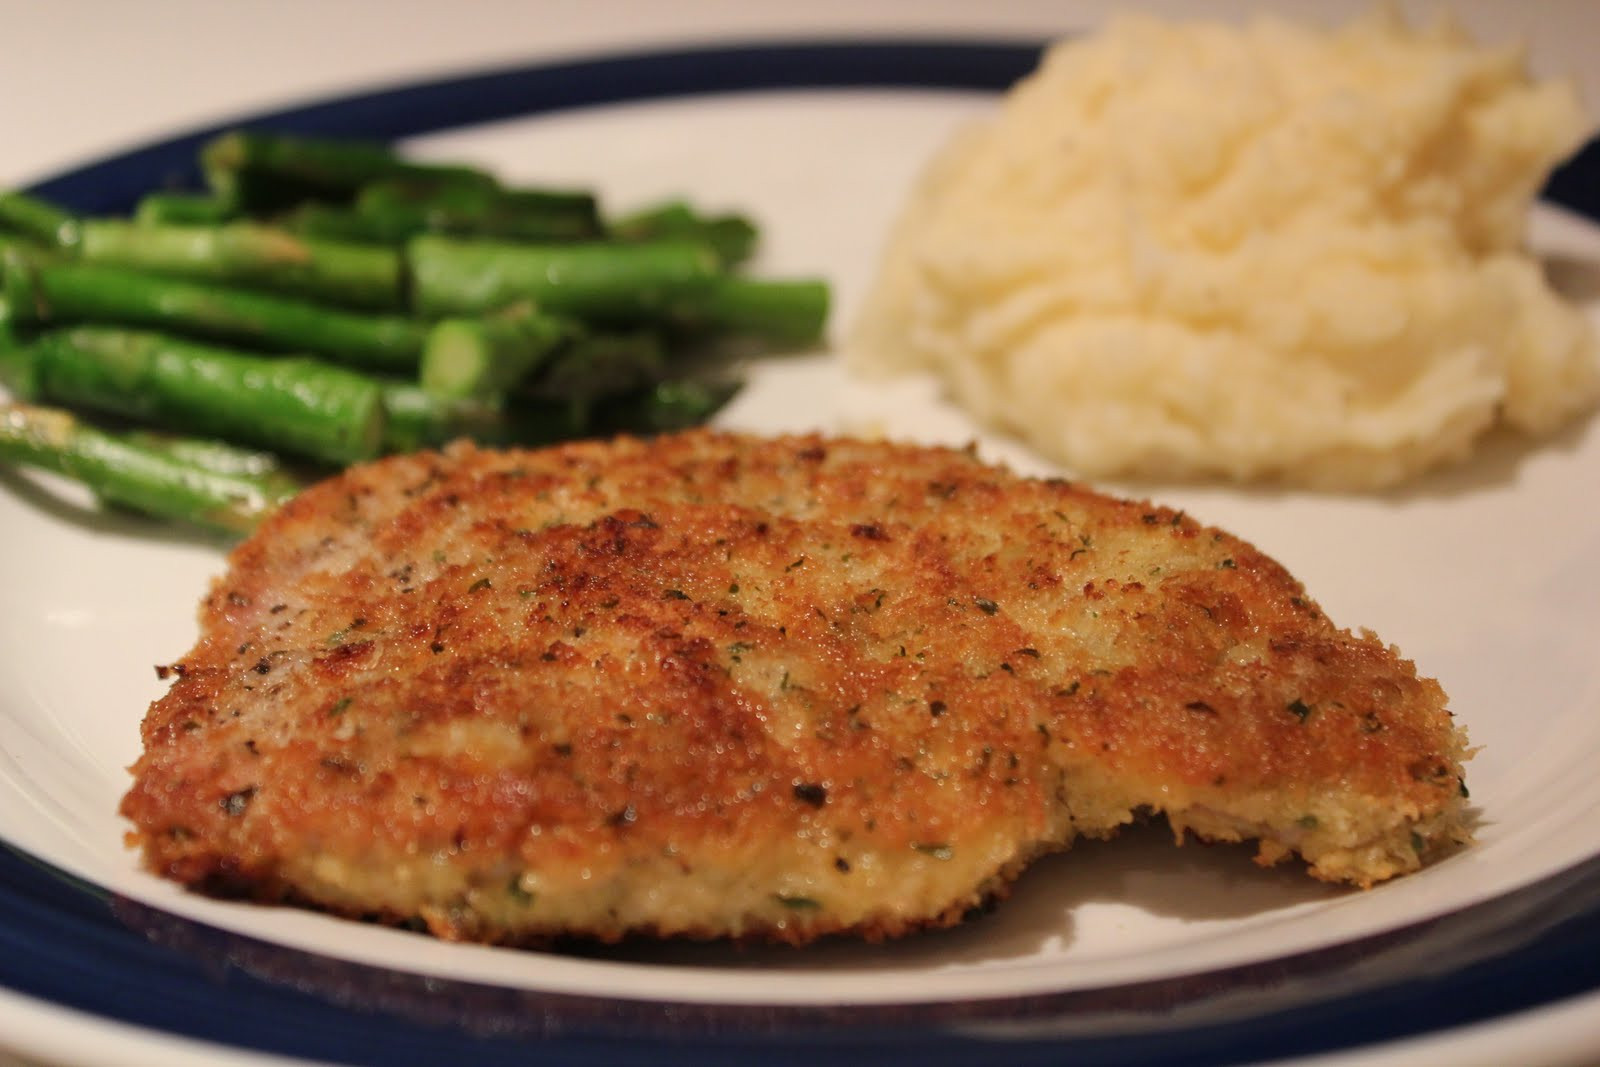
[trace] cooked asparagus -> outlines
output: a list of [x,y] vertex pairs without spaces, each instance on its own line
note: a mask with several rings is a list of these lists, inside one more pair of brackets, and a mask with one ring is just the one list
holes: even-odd
[[89,426],[65,411],[20,403],[0,404],[0,459],[49,470],[82,482],[102,500],[157,517],[181,520],[229,532],[245,532],[299,489],[290,481],[220,471],[187,461],[170,450],[164,451]]
[[668,239],[691,240],[706,244],[714,250],[725,270],[744,263],[753,254],[758,234],[754,225],[745,217],[737,214],[703,215],[681,200],[673,200],[637,211],[612,221],[606,229],[613,238],[626,241],[643,241]]
[[57,251],[25,236],[0,232],[0,281],[11,271],[25,267],[31,264],[48,261],[56,257]]
[[275,217],[277,224],[300,236],[314,239],[395,246],[401,245],[417,232],[407,221],[403,226],[393,219],[375,218],[360,214],[348,205],[306,201]]
[[220,440],[182,436],[159,431],[136,429],[122,435],[124,440],[143,448],[164,454],[189,465],[213,472],[255,479],[289,494],[301,487],[299,479],[288,470],[277,455],[271,452],[239,447]]
[[416,373],[429,325],[412,317],[397,314],[357,312],[323,305],[305,299],[91,263],[67,262],[22,264],[6,271],[3,290],[16,308],[19,320],[39,324],[98,323],[142,326],[283,352],[311,352],[330,360],[391,373]]
[[676,321],[700,331],[757,338],[781,347],[791,347],[813,344],[820,340],[827,317],[830,301],[828,285],[820,280],[758,279],[730,275],[717,278],[712,284],[675,310]]
[[35,400],[39,393],[37,363],[32,351],[17,334],[14,325],[14,317],[10,301],[0,291],[0,388],[4,388],[12,398],[22,400]]
[[406,235],[437,233],[533,242],[572,241],[599,238],[602,232],[596,198],[589,192],[536,189],[502,189],[478,183],[443,182],[403,178],[377,182],[362,188],[355,201],[354,213],[372,226],[375,233]]
[[474,398],[444,397],[409,382],[389,382],[383,387],[386,412],[385,450],[392,452],[407,452],[422,448],[436,447],[462,436],[488,445],[542,444],[584,435],[587,412],[579,405],[518,406],[512,409],[499,402]]
[[425,389],[443,397],[490,399],[502,395],[506,389],[525,378],[578,329],[572,322],[537,313],[528,304],[519,304],[493,316],[442,319],[429,332],[421,359],[420,382]]
[[0,192],[0,231],[10,231],[46,245],[61,248],[75,247],[79,237],[79,221],[75,215],[58,205],[34,195],[18,191]]
[[[14,401],[74,406],[151,427],[112,434],[64,415],[1,412],[15,431],[5,456],[85,478],[107,501],[237,529],[236,481],[254,479],[260,499],[279,499],[298,485],[273,453],[338,465],[469,436],[489,444],[538,444],[584,435],[675,430],[708,419],[739,387],[731,378],[702,381],[703,368],[729,354],[716,342],[730,335],[780,347],[815,343],[827,312],[827,288],[809,280],[755,281],[732,273],[753,254],[757,230],[743,215],[707,214],[677,200],[607,221],[590,191],[508,187],[476,168],[413,162],[385,145],[239,130],[208,142],[201,156],[209,192],[155,190],[139,200],[131,219],[83,218],[32,193],[0,193],[0,384]],[[67,439],[101,459],[67,460]],[[232,496],[206,498],[207,477]]]
[[379,310],[397,310],[402,304],[402,263],[396,250],[355,243],[309,239],[280,228],[242,221],[212,226],[157,225],[110,219],[83,220],[78,254],[84,262],[141,269],[151,272],[269,289],[340,305]]
[[564,401],[586,405],[598,398],[614,395],[654,384],[667,375],[666,353],[659,335],[646,329],[623,333],[594,333],[575,337],[550,357],[543,367],[520,383],[517,391],[525,397]]
[[229,221],[236,213],[231,204],[212,194],[177,192],[153,192],[141,198],[135,208],[134,217],[138,222],[149,224],[211,225]]
[[381,143],[343,139],[331,139],[256,130],[233,130],[208,142],[201,150],[201,164],[211,190],[220,198],[242,210],[258,213],[274,211],[308,199],[348,200],[362,186],[381,179],[410,176],[495,185],[493,176],[471,167],[420,163],[408,160]]
[[659,433],[685,429],[702,424],[729,402],[741,387],[739,382],[729,379],[711,380],[685,379],[663,381],[647,388],[611,398],[595,406],[590,415],[591,430],[598,433]]
[[44,333],[32,343],[40,394],[47,402],[116,414],[181,432],[255,445],[327,463],[344,464],[374,458],[382,445],[384,412],[379,385],[373,378],[305,357],[264,357],[182,340],[162,334],[116,328],[83,326]]
[[520,301],[531,301],[543,312],[608,323],[641,323],[670,314],[676,307],[705,292],[719,275],[718,259],[706,246],[693,242],[519,244],[422,235],[407,244],[412,280],[412,303],[420,313],[438,316],[490,312]]

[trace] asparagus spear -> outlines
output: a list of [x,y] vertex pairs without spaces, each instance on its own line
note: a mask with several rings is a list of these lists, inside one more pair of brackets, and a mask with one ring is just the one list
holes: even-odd
[[277,455],[270,452],[239,447],[220,440],[184,436],[149,430],[132,430],[123,435],[124,440],[145,449],[163,454],[188,465],[216,473],[253,479],[270,488],[276,488],[286,494],[296,492],[300,487],[300,480],[287,470]]
[[365,194],[355,207],[314,202],[302,203],[278,219],[281,225],[295,233],[312,238],[398,245],[419,234],[432,233],[538,243],[597,239],[602,233],[593,209],[581,213],[571,208],[555,211],[539,208],[524,210],[509,202],[492,201],[474,209],[417,203],[389,203]]
[[[665,345],[724,330],[786,344],[807,344],[819,337],[827,309],[827,289],[810,281],[755,282],[723,273],[752,253],[756,229],[740,215],[704,216],[683,202],[667,203],[602,226],[592,194],[505,188],[481,170],[409,162],[382,146],[237,130],[208,144],[202,158],[214,195],[154,194],[140,203],[138,222],[75,219],[51,205],[19,194],[0,197],[0,230],[21,231],[77,256],[55,263],[36,245],[0,252],[0,380],[12,393],[168,422],[183,432],[217,434],[337,464],[368,458],[377,451],[437,444],[463,433],[494,444],[536,443],[597,432],[650,432],[702,422],[733,394],[736,385],[664,380],[674,370]],[[96,326],[50,330],[24,345],[16,336],[78,319],[184,331],[293,353],[315,351],[411,378],[407,383],[379,381],[302,358],[266,359],[153,333]],[[176,462],[212,469],[189,445],[126,435],[123,442]],[[424,316],[448,318],[434,327],[396,315],[318,307],[323,302],[390,312],[411,303]],[[243,209],[274,213],[293,203],[281,226],[218,219]],[[245,474],[224,456],[218,474]],[[457,231],[497,240],[453,239]]]
[[520,399],[501,406],[476,400],[439,397],[411,383],[393,382],[385,386],[385,402],[389,412],[386,448],[394,452],[439,446],[461,436],[492,446],[536,446],[590,436],[623,433],[651,434],[687,428],[705,422],[737,393],[740,384],[732,381],[670,380],[593,401],[560,398]]
[[606,229],[613,238],[626,241],[677,239],[695,240],[708,245],[715,251],[725,270],[745,262],[753,253],[758,235],[756,227],[745,217],[735,214],[709,216],[700,214],[684,201],[675,200],[648,207],[612,221]]
[[38,365],[29,347],[13,342],[0,343],[0,385],[12,398],[28,401],[39,399],[41,394],[38,378]]
[[260,357],[185,341],[160,334],[105,327],[83,326],[45,333],[32,343],[41,394],[48,402],[117,414],[185,433],[219,437],[335,464],[363,461],[377,456],[383,437],[383,405],[377,381],[341,368],[302,357]]
[[609,399],[596,405],[590,416],[593,429],[601,433],[658,433],[685,429],[702,424],[730,401],[740,388],[740,382],[729,380],[708,381],[696,379],[664,380],[647,388]]
[[0,233],[0,281],[10,271],[22,268],[34,263],[43,262],[54,258],[55,254],[51,249],[29,238],[12,234]]
[[36,196],[18,191],[0,192],[0,230],[9,230],[51,247],[70,249],[77,244],[79,237],[79,219],[63,208]]
[[414,307],[423,314],[438,316],[481,313],[529,299],[543,312],[602,322],[638,323],[657,318],[708,289],[719,273],[717,257],[703,245],[692,242],[647,242],[633,245],[599,242],[560,244],[517,244],[423,235],[408,241]]
[[95,219],[82,221],[79,254],[83,262],[143,269],[151,272],[266,288],[296,294],[320,301],[368,309],[386,310],[401,307],[401,257],[394,250],[347,242],[311,240],[282,229],[245,221],[205,227],[144,224],[112,219]]
[[518,391],[521,396],[586,404],[596,398],[625,392],[655,383],[666,375],[666,355],[660,336],[652,331],[640,330],[635,332],[587,334],[575,338],[550,357],[544,367],[521,382]]
[[345,205],[305,201],[277,217],[277,223],[297,235],[313,239],[399,246],[417,232],[406,220],[404,225],[397,224],[397,220],[371,217],[357,213],[355,209]]
[[425,390],[443,397],[492,399],[526,376],[555,351],[577,328],[565,320],[539,314],[526,304],[518,304],[492,317],[442,319],[429,332],[421,359],[420,382]]
[[222,134],[201,149],[201,166],[215,195],[238,208],[254,213],[275,211],[306,199],[347,200],[363,185],[385,178],[408,176],[495,185],[493,177],[475,168],[414,162],[401,157],[384,144],[351,140],[319,138],[254,130],[237,130]]
[[17,336],[10,302],[0,292],[0,384],[14,399],[33,400],[39,396],[38,366],[31,349]]
[[212,225],[227,221],[236,215],[231,205],[215,195],[203,193],[171,192],[152,192],[141,198],[135,208],[134,217],[138,222],[147,224]]
[[91,322],[143,326],[286,352],[312,352],[338,362],[397,373],[415,373],[427,333],[427,325],[407,316],[349,311],[320,305],[308,300],[88,263],[61,262],[23,265],[5,272],[4,290],[21,320],[37,323]]
[[86,425],[65,411],[18,403],[0,404],[0,458],[56,472],[85,483],[100,499],[153,516],[178,519],[229,532],[246,532],[294,492],[294,486],[245,475],[225,473],[187,462],[172,453],[155,450]]
[[528,242],[569,241],[600,238],[602,232],[596,199],[590,192],[540,189],[502,189],[478,183],[456,183],[402,178],[376,182],[363,187],[355,201],[355,213],[369,222],[376,232],[411,235],[427,232],[488,237]]
[[387,414],[384,446],[387,451],[404,452],[439,446],[457,438],[469,438],[483,444],[499,446],[543,444],[582,436],[586,429],[586,410],[579,405],[559,404],[509,407],[491,400],[439,396],[414,383],[395,381],[384,384],[384,402]]
[[382,394],[386,416],[382,445],[384,452],[407,452],[441,445],[456,437],[476,437],[476,428],[497,423],[499,410],[492,405],[468,399],[443,397],[413,382],[385,381]]
[[814,344],[821,338],[830,303],[828,286],[820,280],[760,279],[729,275],[721,277],[677,310],[676,318],[679,323],[699,330],[759,339],[787,347]]

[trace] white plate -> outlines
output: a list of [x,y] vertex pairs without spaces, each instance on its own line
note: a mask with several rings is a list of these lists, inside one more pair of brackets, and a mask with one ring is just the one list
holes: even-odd
[[[175,660],[192,642],[194,605],[221,563],[222,546],[134,519],[98,514],[61,483],[6,473],[0,480],[0,590],[0,840],[111,895],[114,921],[62,919],[88,939],[123,932],[140,946],[97,972],[87,947],[61,948],[53,964],[137,989],[153,943],[174,964],[220,954],[245,988],[216,988],[216,1005],[258,1003],[267,1032],[305,1006],[273,999],[281,988],[335,1013],[276,1043],[216,1022],[195,1030],[151,1012],[50,994],[0,967],[0,986],[58,1002],[47,1012],[0,994],[0,1038],[41,1055],[66,1056],[99,1033],[102,1064],[142,1062],[139,1042],[104,1037],[129,1022],[174,1058],[192,1036],[249,1049],[321,1055],[315,1026],[373,1036],[349,1062],[400,1062],[420,996],[439,1007],[440,1040],[487,1041],[472,1029],[498,1019],[506,1049],[570,1054],[595,1034],[618,1040],[637,1059],[691,1062],[744,1041],[772,1059],[804,1033],[819,1039],[873,1041],[937,1064],[994,1042],[1101,1063],[1145,1045],[1200,1062],[1323,1051],[1495,1016],[1492,1004],[1460,1016],[1430,1008],[1407,1019],[1382,1014],[1439,977],[1444,963],[1521,974],[1558,919],[1594,938],[1600,844],[1600,501],[1600,425],[1591,420],[1539,445],[1497,438],[1468,464],[1390,494],[1344,497],[1226,489],[1139,490],[1252,540],[1302,579],[1340,625],[1372,628],[1443,682],[1480,753],[1468,768],[1479,843],[1419,873],[1363,894],[1321,887],[1289,867],[1260,871],[1243,848],[1171,847],[1170,834],[1148,829],[1039,863],[998,913],[953,932],[882,946],[839,944],[770,952],[682,946],[564,955],[453,945],[313,914],[204,900],[139,871],[116,812],[146,704],[164,690],[151,665]],[[759,274],[823,274],[836,285],[836,335],[857,309],[887,224],[918,166],[955,125],[993,106],[990,94],[922,89],[811,89],[650,100],[491,122],[414,140],[417,153],[482,162],[517,182],[593,185],[615,209],[682,193],[707,206],[745,209],[764,225]],[[1050,470],[1016,444],[982,434],[926,381],[864,387],[821,354],[762,365],[719,422],[758,431],[820,429],[964,444],[1030,473]],[[1595,276],[1600,231],[1573,214],[1540,208],[1536,243]],[[25,894],[48,920],[52,907],[18,858],[7,856],[13,884],[0,884],[0,933],[38,953],[12,904]],[[1600,1041],[1595,1026],[1544,1027],[1544,1059]],[[1371,1018],[1375,1026],[1312,1034],[1296,1014],[1321,1009]],[[1507,999],[1522,1009],[1600,986],[1580,975],[1551,991]],[[525,1027],[505,1023],[533,1002],[558,1022]],[[62,883],[62,909],[84,909],[85,892]],[[105,1020],[73,1031],[67,1007]]]

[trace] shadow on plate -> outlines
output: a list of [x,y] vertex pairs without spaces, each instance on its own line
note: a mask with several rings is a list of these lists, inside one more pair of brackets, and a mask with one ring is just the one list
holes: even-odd
[[1592,413],[1577,418],[1547,436],[1534,437],[1497,425],[1475,441],[1470,454],[1462,460],[1427,472],[1396,487],[1369,491],[1312,490],[1273,484],[1226,484],[1203,481],[1122,480],[1100,487],[1124,495],[1158,500],[1176,490],[1201,494],[1215,494],[1262,501],[1279,500],[1291,494],[1317,500],[1370,500],[1396,507],[1427,500],[1447,500],[1514,486],[1525,463],[1539,454],[1554,453],[1569,456],[1578,451],[1592,432],[1600,432],[1600,414]]
[[[1118,480],[1108,486],[1126,494],[1159,498],[1162,492],[1180,488],[1210,490],[1257,498],[1271,498],[1289,492],[1304,492],[1330,500],[1370,498],[1397,506],[1420,500],[1453,498],[1514,485],[1523,464],[1535,454],[1549,452],[1570,454],[1578,450],[1600,418],[1593,412],[1574,419],[1550,435],[1530,436],[1497,424],[1474,442],[1470,453],[1459,462],[1446,464],[1392,488],[1374,491],[1314,491],[1269,484],[1237,485],[1207,481]],[[1567,302],[1590,311],[1590,317],[1600,324],[1600,261],[1563,254],[1542,255],[1540,263],[1551,288]]]
[[626,942],[615,946],[584,944],[565,947],[566,954],[632,964],[730,968],[752,972],[889,972],[922,967],[968,967],[1023,959],[1062,951],[1076,940],[1075,915],[1086,905],[1115,904],[1162,919],[1197,922],[1241,919],[1337,898],[1349,892],[1311,881],[1297,863],[1263,870],[1251,862],[1252,847],[1192,843],[1177,849],[1164,821],[1131,828],[1111,841],[1080,841],[1068,851],[1040,859],[1021,876],[1009,895],[982,915],[954,928],[924,932],[887,943],[873,944],[842,938],[828,939],[801,949],[741,947],[725,943]]
[[[1497,963],[1513,952],[1533,957],[1527,990],[1543,997],[1538,975],[1585,987],[1587,974],[1552,973],[1548,955],[1577,952],[1584,961],[1600,932],[1600,859],[1592,859],[1521,891],[1387,932],[1263,961],[1124,984],[1024,995],[936,1002],[769,1004],[644,1000],[543,991],[400,971],[301,951],[201,924],[125,898],[112,899],[113,915],[164,956],[167,971],[197,973],[206,998],[225,987],[234,996],[307,997],[365,1014],[392,1017],[400,1028],[444,1028],[483,1038],[521,1040],[595,1035],[672,1040],[880,1035],[913,1027],[953,1038],[1044,1039],[1230,1025],[1245,1020],[1303,1025],[1293,1014],[1303,1008],[1325,1015],[1331,1002],[1349,1003],[1354,1023],[1376,1017],[1375,990],[1387,1012],[1419,997],[1437,1002],[1446,984],[1482,981],[1463,970]],[[1194,885],[1195,867],[1146,881],[1142,843],[1135,841],[1100,880],[1091,879],[1068,899],[1052,898],[1054,913],[1125,887],[1141,906],[1189,908],[1181,886]],[[1199,884],[1252,895],[1247,881],[1198,860]],[[1495,1005],[1459,1002],[1467,1017],[1508,1008],[1517,990],[1494,983]],[[1270,905],[1311,897],[1284,885],[1290,896],[1279,895],[1269,871],[1257,891]],[[1014,930],[977,925],[952,937],[1013,936],[1026,918],[1018,913]],[[1064,874],[1047,866],[1021,902]],[[1247,900],[1213,905],[1231,912],[1248,909]]]
[[1570,255],[1552,254],[1541,257],[1547,282],[1564,299],[1579,305],[1600,305],[1600,262]]
[[[953,930],[925,933],[878,946],[834,940],[802,948],[742,948],[724,944],[644,943],[569,949],[562,954],[631,967],[735,969],[757,980],[762,973],[814,973],[820,982],[829,974],[983,965],[1050,951],[1073,941],[1073,912],[1085,905],[1114,903],[1163,917],[1196,921],[1241,918],[1331,899],[1345,892],[1317,884],[1289,866],[1262,871],[1251,862],[1248,847],[1188,845],[1177,850],[1164,823],[1138,826],[1112,842],[1087,842],[1035,865],[995,911]],[[965,1001],[944,1004],[730,1004],[668,1003],[562,994],[433,977],[321,956],[204,925],[126,898],[112,898],[116,917],[150,942],[197,963],[220,983],[236,971],[355,1009],[403,1014],[408,1019],[462,1027],[476,1034],[547,1036],[615,1030],[677,1036],[715,1034],[765,1034],[842,1026],[897,1027],[935,1016],[944,1024],[1030,1017],[1051,996]],[[1118,1011],[1162,1006],[1215,988],[1203,976],[1126,985],[1110,1002],[1094,990],[1072,994],[1074,1003],[1094,1012],[1114,1002]]]

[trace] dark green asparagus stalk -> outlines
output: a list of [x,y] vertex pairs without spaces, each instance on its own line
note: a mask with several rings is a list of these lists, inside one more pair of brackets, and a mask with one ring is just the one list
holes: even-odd
[[237,214],[229,203],[212,194],[179,192],[153,192],[141,198],[135,208],[134,217],[139,223],[161,225],[213,225],[229,221]]
[[590,192],[537,189],[501,189],[477,183],[453,183],[403,178],[377,182],[364,187],[356,198],[354,211],[380,233],[412,235],[424,233],[437,233],[530,242],[593,240],[603,235],[596,199]]
[[258,484],[266,500],[281,501],[296,495],[307,483],[301,476],[290,471],[275,453],[236,446],[220,440],[182,436],[159,431],[133,430],[121,435],[128,443],[195,469],[222,477],[246,480]]
[[131,268],[222,283],[261,287],[330,303],[367,309],[390,310],[402,307],[402,263],[396,250],[346,242],[311,240],[281,229],[248,222],[234,222],[212,227],[149,225],[120,220],[96,219],[82,221],[79,254],[83,262]]
[[457,437],[476,437],[480,427],[497,424],[501,414],[496,406],[466,399],[442,397],[413,382],[387,381],[383,383],[383,402],[386,414],[382,447],[384,452],[399,453],[440,446]]
[[0,233],[0,281],[11,271],[56,258],[56,251],[29,238],[11,234]]
[[511,407],[483,399],[442,397],[410,382],[387,382],[384,386],[384,401],[387,413],[384,447],[388,452],[405,452],[441,446],[459,437],[498,447],[545,444],[582,436],[586,430],[586,410],[577,405],[557,404]]
[[503,405],[439,397],[409,383],[387,383],[384,398],[389,411],[387,450],[398,452],[440,446],[458,437],[497,447],[538,446],[587,437],[621,433],[652,434],[683,429],[704,423],[736,394],[741,385],[734,381],[668,380],[594,400],[566,398],[518,398]]
[[737,214],[701,215],[685,202],[676,200],[652,206],[614,220],[606,227],[610,236],[621,241],[648,241],[669,239],[698,241],[707,245],[715,251],[724,269],[730,269],[746,261],[753,254],[758,236],[757,228],[746,218]]
[[523,379],[517,388],[519,396],[587,404],[597,398],[626,392],[661,381],[667,374],[666,351],[659,335],[651,331],[640,330],[626,333],[585,334],[572,340],[550,356],[537,372]]
[[24,401],[38,400],[41,391],[38,380],[38,366],[30,348],[12,339],[0,340],[0,385],[10,397]]
[[519,397],[506,408],[496,433],[478,436],[489,444],[534,446],[586,437],[608,436],[621,433],[648,435],[685,429],[705,422],[737,394],[742,385],[735,380],[668,379],[644,387],[589,400],[552,398],[544,399]]
[[158,450],[90,427],[64,411],[17,403],[0,404],[0,459],[53,471],[84,483],[102,500],[152,516],[180,520],[227,532],[246,532],[291,496],[297,487],[254,477],[222,472],[187,462],[171,452]]
[[282,495],[292,494],[302,487],[301,480],[287,469],[275,453],[239,447],[220,440],[190,437],[149,430],[131,430],[122,436],[130,444],[165,455],[185,464],[214,473],[256,480],[266,488]]
[[66,261],[20,266],[5,272],[4,291],[21,321],[40,324],[101,323],[141,326],[284,352],[310,352],[334,361],[392,373],[415,374],[428,331],[426,324],[407,316],[349,311],[317,304],[308,300],[94,264]]
[[536,313],[529,304],[518,304],[493,316],[443,319],[430,330],[421,360],[420,381],[423,388],[442,397],[492,399],[500,397],[511,386],[527,377],[577,331],[577,326],[565,320]]
[[32,351],[17,334],[10,302],[0,292],[0,385],[13,399],[29,401],[37,399],[39,395],[38,366]]
[[703,424],[732,399],[742,386],[736,380],[665,380],[647,388],[611,398],[596,404],[591,413],[591,427],[595,432],[607,434],[622,433],[647,434],[676,431]]
[[425,233],[531,242],[592,240],[600,236],[600,225],[592,206],[585,212],[570,207],[524,209],[498,198],[493,190],[485,190],[485,204],[475,209],[417,203],[388,203],[365,193],[355,207],[305,201],[278,219],[281,225],[295,233],[312,238],[395,245]]
[[413,307],[425,315],[442,316],[489,312],[520,301],[532,301],[542,312],[604,323],[641,323],[656,319],[704,293],[720,273],[717,258],[706,246],[692,242],[650,242],[631,245],[601,242],[538,245],[469,240],[427,235],[414,238],[407,245],[411,270]]
[[420,163],[403,158],[384,144],[342,139],[330,139],[238,129],[219,136],[201,148],[201,164],[209,186],[219,198],[241,210],[257,214],[275,212],[305,200],[348,201],[361,186],[386,178],[415,177],[463,183],[497,184],[491,175],[471,167]]
[[0,231],[10,231],[50,247],[69,249],[75,247],[79,238],[79,219],[63,208],[36,196],[18,191],[0,192]]
[[221,438],[330,463],[345,464],[375,458],[382,444],[384,412],[380,388],[375,379],[311,359],[298,357],[261,357],[181,340],[166,335],[107,327],[85,326],[45,333],[32,343],[41,395],[50,403],[113,413],[182,433]]
[[679,306],[675,317],[677,322],[697,330],[759,339],[781,347],[796,347],[815,344],[821,339],[829,311],[830,299],[828,284],[818,280],[760,279],[729,275],[718,278],[692,301]]
[[298,235],[313,239],[395,246],[401,245],[418,231],[406,220],[375,218],[360,214],[352,207],[307,200],[277,217],[277,224]]

